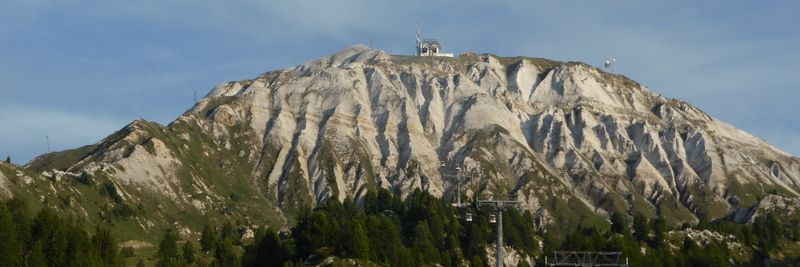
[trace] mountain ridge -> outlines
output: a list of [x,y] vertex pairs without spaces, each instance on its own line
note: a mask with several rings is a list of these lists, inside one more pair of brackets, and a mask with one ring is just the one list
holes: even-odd
[[[467,54],[454,58],[395,56],[358,44],[328,56],[289,68],[265,73],[254,79],[224,83],[214,88],[193,107],[166,126],[142,120],[135,121],[96,144],[69,151],[41,155],[25,166],[29,176],[53,183],[56,169],[75,179],[91,179],[110,184],[123,200],[103,200],[112,209],[153,198],[155,206],[170,205],[175,209],[142,209],[132,218],[113,218],[109,220],[136,220],[143,232],[160,221],[197,229],[196,216],[218,217],[230,213],[237,219],[287,225],[300,210],[330,197],[361,199],[367,191],[381,186],[404,197],[418,187],[437,196],[454,197],[455,185],[441,174],[455,171],[457,165],[476,176],[463,189],[466,198],[515,197],[533,212],[542,227],[573,227],[577,225],[607,225],[609,214],[620,212],[664,217],[674,225],[731,216],[757,206],[765,196],[794,199],[800,190],[800,160],[747,133],[714,118],[682,100],[666,98],[621,75],[608,73],[583,63],[520,57]],[[86,190],[80,182],[45,191],[56,201],[60,193]],[[83,204],[102,210],[102,204],[81,203],[69,208],[96,222]]]

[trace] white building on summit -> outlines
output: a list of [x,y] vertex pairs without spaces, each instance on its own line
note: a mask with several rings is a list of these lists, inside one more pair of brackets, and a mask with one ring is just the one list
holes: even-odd
[[420,29],[419,24],[417,24],[416,41],[416,56],[428,56],[449,57],[453,57],[453,53],[443,53],[441,44],[438,40],[434,39],[420,39]]

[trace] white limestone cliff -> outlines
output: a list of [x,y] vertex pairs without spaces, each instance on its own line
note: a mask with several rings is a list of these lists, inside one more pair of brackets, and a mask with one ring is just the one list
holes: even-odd
[[[695,222],[700,218],[717,218],[756,204],[755,196],[772,190],[794,199],[800,191],[800,160],[679,100],[665,98],[623,76],[607,73],[583,63],[562,63],[526,58],[507,59],[488,55],[477,58],[436,59],[390,56],[379,50],[358,45],[296,67],[268,72],[254,79],[220,84],[168,128],[181,123],[198,127],[222,150],[236,149],[237,161],[247,162],[250,179],[265,182],[264,194],[283,207],[306,197],[315,202],[331,197],[360,199],[370,187],[386,187],[404,196],[418,188],[446,198],[454,195],[455,185],[441,176],[459,165],[476,176],[463,187],[466,194],[519,198],[546,223],[557,209],[542,198],[576,199],[602,218],[620,209],[631,212],[638,207],[647,207],[657,214],[678,214],[676,222]],[[106,164],[120,180],[169,189],[180,164],[174,157],[179,151],[156,138],[149,143],[155,152],[136,147],[131,154],[113,150],[113,145],[74,166],[74,170]],[[188,141],[190,135],[170,130]],[[174,189],[163,194],[179,194]]]

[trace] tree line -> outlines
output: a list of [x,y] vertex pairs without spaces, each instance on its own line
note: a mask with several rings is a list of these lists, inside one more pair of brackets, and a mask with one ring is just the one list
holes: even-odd
[[55,267],[80,266],[117,266],[121,264],[119,251],[110,231],[103,227],[96,227],[93,236],[86,231],[81,223],[73,219],[61,217],[54,211],[48,208],[41,209],[35,216],[30,216],[27,204],[15,198],[7,202],[0,202],[0,266],[51,266]]
[[[341,202],[335,199],[326,200],[317,207],[302,214],[294,227],[282,233],[270,227],[256,229],[254,241],[242,247],[241,258],[226,261],[234,265],[212,264],[216,266],[301,266],[304,262],[317,263],[330,256],[363,260],[385,266],[422,266],[431,265],[452,266],[488,266],[486,248],[494,245],[495,227],[489,220],[492,211],[470,210],[464,211],[452,207],[442,200],[422,191],[416,190],[404,200],[384,189],[368,192],[360,207],[349,198]],[[618,213],[612,214],[610,227],[606,229],[580,227],[561,236],[536,227],[531,213],[510,209],[505,211],[503,220],[505,245],[544,264],[544,256],[557,250],[620,251],[632,266],[730,266],[733,257],[724,241],[711,240],[702,246],[690,239],[668,235],[670,231],[692,227],[699,230],[707,229],[726,235],[732,235],[743,245],[754,248],[754,255],[747,261],[733,264],[760,265],[771,251],[779,248],[779,244],[800,240],[800,231],[790,223],[781,223],[771,213],[760,217],[751,225],[736,224],[724,219],[709,223],[705,222],[693,226],[669,227],[662,218],[647,218],[642,213],[631,217]],[[215,262],[221,262],[225,252],[219,244],[227,235],[207,227],[201,239],[204,248],[211,252],[216,243]],[[473,213],[473,220],[468,222],[464,215],[467,211]],[[521,260],[519,266],[529,266],[529,262]],[[236,240],[226,241],[235,245]]]
[[[316,208],[303,211],[294,225],[287,232],[264,226],[255,229],[253,239],[241,239],[241,226],[227,221],[221,227],[208,223],[198,238],[183,240],[174,230],[166,231],[160,240],[157,253],[150,261],[160,266],[302,266],[306,262],[319,263],[331,256],[341,259],[349,259],[386,266],[423,266],[430,265],[453,266],[488,266],[487,247],[493,246],[496,226],[489,221],[492,211],[458,209],[424,191],[416,190],[404,200],[384,189],[368,192],[360,204],[348,199],[340,202],[334,198],[321,202]],[[531,212],[510,209],[503,212],[504,244],[543,265],[543,256],[557,250],[621,251],[632,266],[730,266],[732,256],[725,243],[713,239],[701,246],[687,238],[670,236],[669,231],[682,228],[671,228],[660,218],[648,218],[639,213],[632,217],[617,213],[611,215],[609,229],[580,227],[562,235],[536,227]],[[59,215],[47,207],[32,216],[24,201],[12,200],[0,204],[0,266],[122,266],[124,257],[134,255],[130,248],[119,249],[111,232],[102,226],[89,231],[77,220]],[[701,223],[691,227],[733,236],[736,240],[754,251],[748,261],[733,263],[745,265],[759,265],[773,252],[790,242],[800,241],[800,230],[795,222],[781,222],[772,214],[766,214],[747,225],[731,223],[728,219]],[[517,263],[521,266],[533,265],[524,258]],[[466,211],[473,214],[471,222],[466,219]],[[140,258],[138,265],[146,264]]]
[[[170,230],[166,233],[159,247],[159,266],[302,266],[307,261],[318,263],[330,256],[367,261],[385,266],[421,266],[438,264],[444,266],[460,266],[463,262],[473,266],[487,265],[485,247],[493,241],[493,227],[489,222],[489,214],[476,211],[473,222],[467,222],[462,214],[443,200],[418,189],[404,200],[384,189],[367,192],[360,208],[349,198],[341,202],[333,198],[326,200],[313,209],[304,211],[290,231],[282,233],[273,228],[263,227],[256,229],[253,241],[242,244],[236,229],[231,223],[226,223],[220,228],[208,224],[202,232],[199,241],[201,258],[208,258],[192,261],[181,255],[175,235]],[[532,214],[509,211],[504,220],[506,245],[532,255],[535,245]]]

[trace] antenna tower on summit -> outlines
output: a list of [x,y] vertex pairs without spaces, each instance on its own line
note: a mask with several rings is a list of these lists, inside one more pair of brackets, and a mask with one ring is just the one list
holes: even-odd
[[417,52],[419,55],[420,38],[421,32],[419,20],[417,20],[416,27],[416,42]]
[[416,34],[416,56],[444,57],[453,57],[453,53],[442,53],[442,45],[438,40],[434,39],[421,39],[421,30],[420,26],[419,21],[417,21]]

